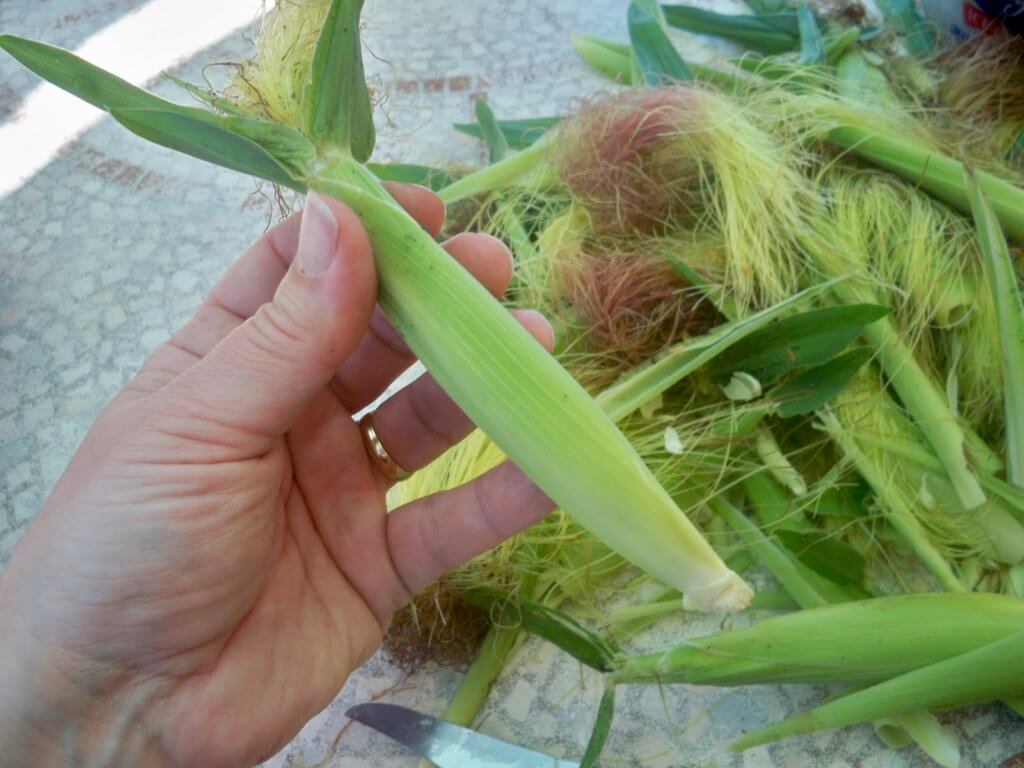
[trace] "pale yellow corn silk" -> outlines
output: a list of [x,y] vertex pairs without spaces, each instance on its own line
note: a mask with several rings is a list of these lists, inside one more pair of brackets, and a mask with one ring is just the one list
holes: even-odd
[[309,69],[319,34],[330,6],[330,0],[280,0],[271,11],[263,15],[256,39],[256,49],[253,57],[237,63],[230,81],[222,95],[246,111],[263,118],[299,128],[303,126],[304,89],[309,77]]
[[830,212],[837,243],[841,243],[845,257],[862,267],[885,301],[893,308],[901,331],[920,363],[941,383],[953,374],[959,383],[958,410],[975,430],[996,442],[1000,436],[1003,402],[1003,382],[997,317],[992,297],[985,280],[973,224],[909,185],[882,172],[841,167],[830,170],[825,179],[831,194]]
[[[1003,393],[996,316],[990,292],[986,290],[973,223],[907,182],[841,154],[805,158],[805,189],[800,195],[804,226],[791,231],[807,254],[805,278],[844,276],[869,289],[865,295],[893,307],[900,330],[921,364],[941,383],[953,372],[959,384],[958,410],[978,432],[995,441],[999,436]],[[925,111],[893,105],[884,109],[843,103],[823,92],[797,96],[771,89],[742,95],[760,125],[787,147],[810,136],[823,142],[834,127],[846,125],[887,132],[929,148],[951,149],[942,136],[930,129]]]
[[990,557],[993,551],[992,544],[979,521],[986,509],[964,512],[952,487],[941,473],[923,471],[911,462],[900,460],[898,451],[890,450],[890,446],[912,448],[923,443],[923,435],[896,403],[884,394],[879,373],[870,366],[860,373],[850,385],[834,399],[832,409],[844,432],[856,440],[859,448],[878,468],[885,482],[910,502],[913,514],[928,532],[929,540],[952,561],[974,556]]
[[[646,91],[643,98],[617,94],[588,104],[581,117],[564,125],[558,144],[570,191],[578,197],[581,209],[592,213],[591,229],[606,232],[605,219],[619,217],[628,231],[643,230],[648,219],[678,215],[678,220],[658,221],[646,231],[674,232],[682,229],[715,234],[725,249],[724,276],[740,309],[763,306],[790,296],[796,289],[803,269],[795,243],[808,226],[804,196],[809,192],[803,173],[810,159],[797,140],[781,141],[759,127],[749,109],[737,99],[683,85]],[[617,147],[620,141],[641,143],[642,159]],[[671,196],[669,203],[649,200],[656,188]]]

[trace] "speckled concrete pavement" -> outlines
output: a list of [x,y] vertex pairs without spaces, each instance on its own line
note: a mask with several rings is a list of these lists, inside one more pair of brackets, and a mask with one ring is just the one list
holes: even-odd
[[[273,211],[251,180],[143,143],[105,120],[76,141],[22,189],[0,201],[0,564],[6,559],[98,411],[141,364],[148,353],[191,314],[205,292],[248,243],[263,231]],[[472,99],[484,96],[501,116],[556,114],[601,84],[576,62],[567,41],[571,31],[585,31],[622,39],[625,0],[478,0],[456,4],[435,0],[380,0],[368,3],[368,69],[388,93],[377,157],[393,161],[481,160],[480,146],[450,130],[450,122],[470,118]],[[721,748],[733,735],[820,700],[823,690],[800,686],[722,692],[704,687],[632,688],[621,699],[605,759],[608,766],[830,766],[907,768],[931,764],[916,751],[884,751],[868,726],[795,740],[733,756]],[[599,680],[549,648],[529,642],[489,699],[480,729],[559,756],[580,756],[600,693]],[[416,764],[395,745],[357,725],[343,731],[347,706],[376,696],[438,713],[458,682],[458,673],[428,668],[408,680],[379,655],[355,675],[336,700],[268,766],[410,766]],[[19,33],[72,47],[115,18],[143,4],[140,0],[0,0],[0,31]],[[1024,741],[1024,723],[1001,707],[968,710],[953,722],[964,743],[965,767],[989,768],[1012,756]],[[37,79],[0,55],[0,121],[10,119]],[[236,34],[174,69],[176,75],[198,82],[205,63],[237,57],[248,45]],[[720,617],[709,617],[686,626],[690,634],[715,629]],[[669,628],[649,640],[653,645],[682,635],[684,629]],[[176,88],[160,81],[155,90],[173,97]]]

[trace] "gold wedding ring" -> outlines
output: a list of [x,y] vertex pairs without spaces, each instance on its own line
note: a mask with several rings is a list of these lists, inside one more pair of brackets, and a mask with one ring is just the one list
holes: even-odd
[[372,412],[368,412],[358,422],[359,427],[366,450],[383,475],[392,482],[398,482],[409,477],[411,473],[403,468],[396,462],[383,445],[375,429]]

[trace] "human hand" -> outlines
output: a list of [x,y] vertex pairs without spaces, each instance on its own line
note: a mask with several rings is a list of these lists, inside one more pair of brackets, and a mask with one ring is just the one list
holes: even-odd
[[[352,415],[378,396],[414,359],[376,306],[376,281],[368,236],[354,213],[341,204],[312,195],[302,216],[293,216],[266,234],[228,272],[190,321],[165,343],[102,413],[18,547],[0,583],[0,761],[14,765],[244,766],[272,755],[337,694],[349,674],[375,651],[395,611],[441,574],[546,514],[552,505],[513,465],[502,465],[468,485],[385,512],[387,481],[368,455]],[[470,431],[470,422],[427,375],[385,401],[375,414],[375,429],[394,460],[409,471],[423,466]],[[511,256],[502,243],[483,235],[465,234],[444,247],[495,295],[503,294],[511,276]],[[391,193],[429,232],[439,232],[445,211],[438,198],[423,188],[394,184]],[[518,319],[549,349],[551,328],[539,314],[524,311]]]

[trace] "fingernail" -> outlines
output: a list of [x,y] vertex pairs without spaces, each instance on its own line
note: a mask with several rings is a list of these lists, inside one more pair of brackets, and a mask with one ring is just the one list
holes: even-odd
[[329,268],[335,256],[339,226],[337,220],[327,203],[315,192],[308,192],[305,203],[295,261],[295,265],[301,274],[308,277],[314,277],[324,274]]

